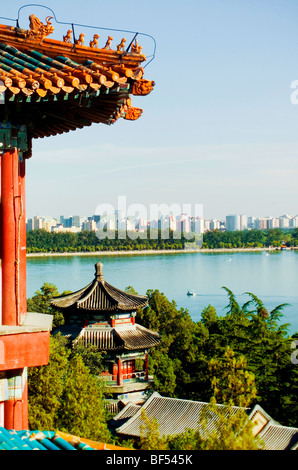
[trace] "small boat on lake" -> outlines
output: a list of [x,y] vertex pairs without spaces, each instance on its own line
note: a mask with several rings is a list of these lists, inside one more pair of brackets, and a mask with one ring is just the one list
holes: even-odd
[[197,294],[194,292],[189,290],[187,293],[188,296],[194,296]]

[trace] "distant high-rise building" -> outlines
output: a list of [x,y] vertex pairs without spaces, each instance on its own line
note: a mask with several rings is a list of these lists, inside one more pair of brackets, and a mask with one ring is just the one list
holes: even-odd
[[203,224],[204,222],[204,232],[208,231],[210,230],[210,226],[211,222],[210,220],[204,219]]
[[236,214],[234,215],[227,215],[226,218],[226,230],[229,231],[235,231],[240,230],[240,216]]
[[216,219],[211,219],[210,224],[210,230],[219,230],[220,228],[220,221]]
[[272,217],[269,220],[269,227],[267,228],[271,229],[278,228],[280,226],[279,219],[280,218],[276,218]]
[[257,219],[257,227],[259,230],[263,230],[268,229],[269,221],[270,220],[266,217],[260,217],[258,218]]
[[198,233],[204,233],[205,230],[204,225],[204,219],[201,217],[197,217],[196,220],[196,225],[195,232]]
[[288,215],[284,215],[279,217],[280,227],[283,228],[289,228],[290,224],[290,219],[292,218]]
[[289,228],[297,228],[298,226],[298,216],[294,216],[296,217],[292,217],[289,221]]
[[248,228],[248,224],[247,215],[243,214],[241,214],[240,217],[240,230],[246,230]]
[[69,216],[69,218],[64,218],[63,221],[64,219],[63,224],[64,228],[70,228],[71,226],[72,220]]
[[97,224],[100,220],[100,215],[93,215],[92,218],[95,222]]
[[75,227],[80,228],[81,225],[80,216],[76,215],[77,216],[72,216],[71,219],[71,227]]
[[247,221],[248,229],[255,229],[256,227],[256,219],[257,221],[256,217],[252,216],[248,217]]
[[42,224],[43,222],[41,217],[35,216],[33,219],[33,230],[41,230],[42,228]]
[[82,231],[96,231],[96,223],[95,221],[91,219],[92,220],[88,220],[82,223]]
[[31,218],[32,219],[28,219],[26,225],[26,231],[29,232],[27,231],[32,231],[33,229],[33,219]]

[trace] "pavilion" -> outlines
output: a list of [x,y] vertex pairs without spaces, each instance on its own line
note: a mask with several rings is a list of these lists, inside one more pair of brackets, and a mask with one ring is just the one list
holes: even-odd
[[32,156],[32,139],[48,137],[83,128],[94,123],[112,124],[120,118],[133,121],[141,116],[143,110],[132,106],[131,97],[135,95],[146,95],[152,91],[154,82],[143,79],[144,70],[142,64],[146,58],[136,40],[137,33],[125,49],[125,38],[118,44],[114,44],[110,35],[103,44],[99,44],[99,35],[95,34],[86,44],[83,32],[76,38],[73,23],[60,39],[51,39],[54,29],[49,17],[43,22],[31,13],[27,30],[20,28],[18,19],[15,26],[0,25],[0,93],[2,98],[0,105],[0,147],[1,151],[0,168],[1,179],[0,230],[1,285],[0,336],[0,426],[17,430],[28,429],[27,376],[27,368],[47,364],[49,357],[49,337],[53,322],[50,316],[27,312],[26,291],[26,225],[25,176],[27,159]]
[[127,400],[142,403],[146,398],[146,390],[150,388],[150,384],[148,372],[148,354],[151,348],[158,345],[160,341],[159,334],[140,325],[135,322],[136,311],[147,306],[149,299],[145,296],[132,294],[121,290],[111,285],[104,279],[102,263],[96,263],[94,280],[85,287],[73,293],[55,297],[51,301],[52,306],[62,312],[65,319],[65,324],[53,330],[53,334],[60,333],[69,339],[72,344],[80,343],[87,347],[89,345],[95,346],[97,350],[106,353],[103,357],[105,368],[101,375],[106,382],[109,392],[113,397],[108,408],[112,411],[119,411],[118,407],[121,400]]

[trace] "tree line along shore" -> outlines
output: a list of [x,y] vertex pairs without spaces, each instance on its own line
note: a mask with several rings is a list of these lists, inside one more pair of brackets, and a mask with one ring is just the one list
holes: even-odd
[[163,234],[160,230],[155,239],[136,237],[138,238],[118,238],[117,231],[114,238],[99,239],[94,232],[85,231],[74,233],[69,232],[55,233],[42,230],[27,231],[27,255],[60,254],[86,254],[99,253],[103,254],[152,253],[160,253],[205,251],[251,251],[267,249],[279,250],[283,248],[292,249],[298,249],[298,228],[290,229],[282,229],[276,228],[265,230],[249,230],[232,232],[215,230],[204,233],[201,245],[197,245],[183,235],[178,240],[173,232],[169,232],[168,238],[164,238]]

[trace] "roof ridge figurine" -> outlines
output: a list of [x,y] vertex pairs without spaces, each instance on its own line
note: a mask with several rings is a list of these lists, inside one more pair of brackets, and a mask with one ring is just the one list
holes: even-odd
[[30,22],[29,27],[28,35],[31,36],[41,37],[42,40],[47,36],[53,33],[54,31],[54,27],[53,27],[51,22],[49,21],[54,17],[48,16],[47,16],[45,20],[47,24],[46,25],[41,22],[33,13],[29,17]]

